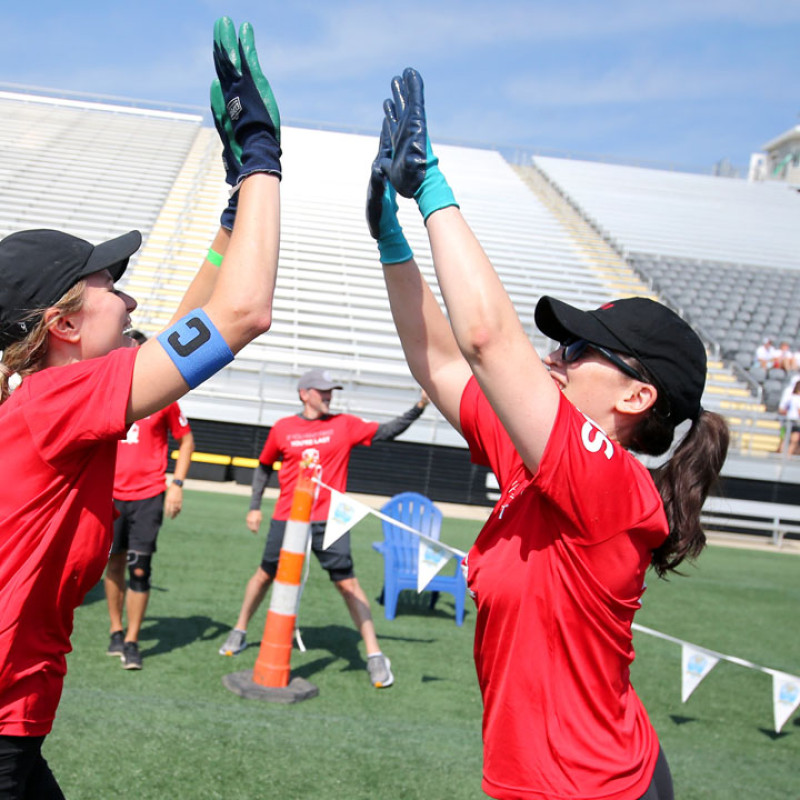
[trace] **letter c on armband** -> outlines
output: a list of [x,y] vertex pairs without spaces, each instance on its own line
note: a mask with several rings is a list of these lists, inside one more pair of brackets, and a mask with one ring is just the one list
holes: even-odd
[[211,339],[211,334],[208,328],[203,321],[196,317],[191,318],[185,317],[182,321],[187,329],[192,329],[196,331],[196,335],[185,343],[181,341],[181,334],[177,331],[173,331],[168,337],[168,343],[177,354],[182,357],[187,357],[193,353],[200,347]]
[[193,389],[233,360],[234,356],[224,339],[205,312],[199,308],[190,312],[184,317],[158,335],[157,339],[171,359],[186,382]]

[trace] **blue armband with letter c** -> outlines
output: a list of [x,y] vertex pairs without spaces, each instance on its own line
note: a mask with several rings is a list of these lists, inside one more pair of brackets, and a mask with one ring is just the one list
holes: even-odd
[[233,360],[234,356],[227,343],[201,307],[192,311],[157,336],[159,342],[169,356],[188,385],[193,389]]

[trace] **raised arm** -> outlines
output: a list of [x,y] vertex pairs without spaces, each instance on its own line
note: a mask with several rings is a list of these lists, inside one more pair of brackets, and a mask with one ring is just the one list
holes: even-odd
[[377,242],[395,325],[410,369],[414,377],[447,420],[460,432],[459,406],[464,387],[470,376],[469,367],[461,355],[449,325],[433,293],[419,270],[396,216],[397,207],[395,191],[381,168],[391,161],[391,145],[388,122],[384,122],[377,156],[373,164],[367,196],[367,219],[370,232]]
[[[227,181],[235,180],[235,200],[229,203],[211,249],[224,256],[219,267],[206,259],[179,307],[179,317],[165,331],[138,349],[127,415],[129,421],[141,418],[179,398],[228,363],[239,350],[270,327],[279,248],[280,117],[271,89],[260,69],[251,25],[243,23],[238,39],[231,19],[223,18],[215,23],[214,58],[219,83],[211,89],[224,99],[222,120],[219,103],[213,107],[226,155]],[[226,221],[234,228],[228,235]]]
[[525,333],[510,299],[482,248],[464,219],[439,168],[428,138],[422,81],[416,70],[408,69],[392,82],[393,99],[383,104],[390,126],[394,156],[390,163],[383,162],[383,170],[399,192],[416,200],[427,227],[437,278],[448,312],[450,326],[458,347],[527,466],[535,471],[553,425],[559,401],[559,391]]

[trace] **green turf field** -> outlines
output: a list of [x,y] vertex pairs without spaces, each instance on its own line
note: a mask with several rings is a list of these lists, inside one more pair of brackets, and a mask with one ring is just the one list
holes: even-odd
[[[186,491],[185,511],[177,520],[164,523],[154,564],[154,587],[141,641],[145,668],[140,672],[123,671],[118,659],[105,656],[109,623],[100,585],[76,613],[73,651],[57,721],[43,749],[69,800],[121,797],[150,798],[320,798],[324,800],[481,798],[480,700],[471,655],[474,615],[469,603],[463,628],[455,626],[451,599],[443,594],[435,613],[427,610],[427,595],[402,597],[396,621],[387,621],[375,600],[382,585],[382,560],[370,544],[381,537],[378,520],[368,516],[351,534],[358,575],[372,603],[379,637],[395,673],[395,685],[388,690],[373,690],[366,676],[363,648],[340,598],[314,560],[299,619],[307,651],[292,654],[292,673],[318,685],[319,697],[289,706],[243,699],[223,687],[222,675],[253,667],[259,648],[251,646],[236,659],[216,654],[237,614],[244,585],[260,559],[263,537],[250,535],[243,523],[248,501],[240,496]],[[771,681],[767,675],[726,663],[719,664],[683,706],[680,701],[680,647],[639,633],[633,677],[668,754],[680,800],[751,798],[782,800],[800,797],[800,710],[792,716],[779,736],[773,733]],[[653,575],[636,622],[696,644],[794,674],[800,674],[800,640],[796,616],[800,607],[800,556],[709,547],[688,577],[658,582]],[[480,526],[479,522],[445,519],[441,540],[466,550]],[[259,642],[268,601],[250,625],[250,643]]]

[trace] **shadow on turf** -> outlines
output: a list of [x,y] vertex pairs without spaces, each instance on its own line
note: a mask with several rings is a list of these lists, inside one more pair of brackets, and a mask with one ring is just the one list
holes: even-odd
[[674,714],[669,716],[675,725],[679,726],[688,723],[697,721],[696,717],[683,716]]
[[206,616],[197,615],[186,617],[156,617],[146,616],[145,621],[141,630],[139,640],[143,656],[153,656],[167,653],[184,647],[198,641],[210,641],[216,639],[229,630],[230,625],[217,622]]
[[[359,633],[353,628],[338,625],[322,626],[299,626],[306,650],[324,650],[329,652],[330,656],[321,656],[310,662],[292,668],[292,676],[307,679],[324,670],[333,663],[340,660],[347,662],[342,671],[361,671],[365,669],[366,663],[359,649],[361,638]],[[381,640],[392,640],[419,643],[428,643],[434,640],[396,636],[396,637],[381,634]],[[259,648],[261,642],[248,642],[248,648]]]
[[763,734],[768,738],[774,741],[782,739],[790,735],[789,731],[782,731],[779,733],[773,729],[759,728],[759,732]]

